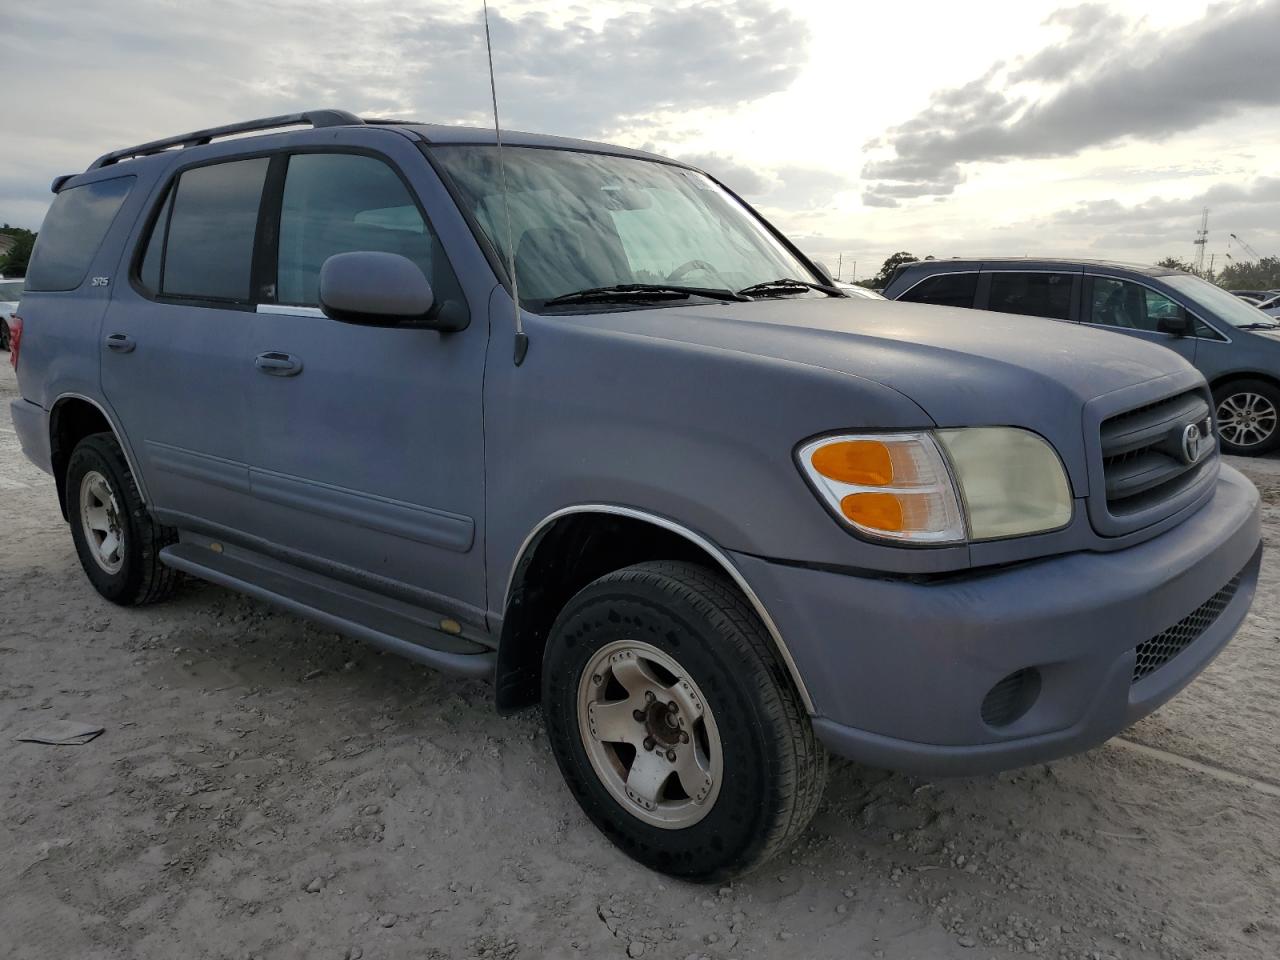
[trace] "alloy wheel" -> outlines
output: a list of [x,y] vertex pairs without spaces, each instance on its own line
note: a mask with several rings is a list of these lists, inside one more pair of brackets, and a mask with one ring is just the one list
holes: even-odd
[[682,829],[698,822],[713,808],[723,777],[723,752],[719,732],[709,707],[698,687],[675,659],[648,643],[626,640],[607,644],[592,657],[580,677],[578,695],[579,730],[585,751],[597,776],[615,800],[641,821],[663,829]]
[[1220,433],[1224,440],[1237,447],[1244,448],[1260,445],[1272,437],[1280,423],[1280,413],[1268,398],[1253,392],[1242,392],[1228,395],[1218,404],[1217,415]]

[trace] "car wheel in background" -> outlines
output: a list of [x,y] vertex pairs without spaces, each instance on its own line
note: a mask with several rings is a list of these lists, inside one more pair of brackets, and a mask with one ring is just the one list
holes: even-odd
[[778,661],[762,623],[734,585],[716,573],[688,563],[649,562],[622,569],[595,580],[569,601],[553,626],[544,659],[542,689],[544,716],[551,744],[566,781],[585,813],[622,850],[645,865],[680,877],[704,879],[728,877],[752,868],[796,842],[816,811],[825,784],[826,758],[788,673]]
[[1230,382],[1217,388],[1214,393],[1216,416],[1223,452],[1230,454],[1256,456],[1271,452],[1280,446],[1280,390],[1265,380],[1243,379]]
[[175,530],[157,524],[147,511],[118,442],[111,433],[97,433],[84,438],[75,446],[68,463],[65,489],[66,507],[75,546],[85,573],[97,591],[108,600],[121,605],[138,605],[159,601],[173,592],[181,574],[159,562],[159,550],[177,539]]

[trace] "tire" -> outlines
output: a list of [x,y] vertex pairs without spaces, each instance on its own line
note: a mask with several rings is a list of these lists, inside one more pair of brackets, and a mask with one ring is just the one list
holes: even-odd
[[4,319],[0,319],[0,350],[8,351],[10,347],[9,342],[9,331],[7,323]]
[[[74,448],[67,467],[65,490],[66,506],[76,550],[85,573],[96,590],[109,601],[126,606],[149,604],[169,597],[179,583],[180,573],[160,563],[159,550],[177,540],[176,530],[157,524],[147,511],[118,442],[111,433],[97,433],[84,438]],[[115,537],[113,550],[109,537]]]
[[799,696],[758,617],[733,584],[720,575],[688,563],[647,562],[613,572],[589,584],[566,604],[553,626],[544,656],[542,702],[549,739],[565,781],[588,817],[624,852],[651,868],[683,878],[713,881],[747,872],[796,842],[816,812],[826,782],[826,759]]
[[1229,382],[1214,391],[1215,415],[1223,452],[1242,456],[1257,456],[1272,452],[1280,446],[1280,389],[1268,381],[1253,379],[1242,379]]

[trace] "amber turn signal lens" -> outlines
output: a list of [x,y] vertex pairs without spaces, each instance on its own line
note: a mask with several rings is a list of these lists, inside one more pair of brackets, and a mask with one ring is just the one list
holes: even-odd
[[849,440],[830,443],[817,449],[812,455],[812,465],[823,477],[843,483],[871,486],[882,486],[890,484],[894,478],[893,464],[889,449],[885,444],[875,440]]
[[898,495],[889,493],[861,492],[845,496],[840,502],[841,510],[847,519],[863,527],[886,532],[901,532],[904,528],[904,515],[902,502]]

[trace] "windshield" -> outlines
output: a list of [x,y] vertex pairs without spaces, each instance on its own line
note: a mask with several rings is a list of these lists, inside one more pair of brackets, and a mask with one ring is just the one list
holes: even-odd
[[[735,291],[757,284],[784,278],[819,280],[744,207],[707,177],[692,170],[655,161],[566,150],[516,147],[503,149],[518,286],[522,303],[537,310],[550,299],[585,290],[627,284],[670,284]],[[463,199],[503,259],[509,263],[508,237],[496,148],[492,146],[437,145],[432,151],[462,191]],[[797,291],[795,296],[823,296],[809,291]],[[644,305],[655,306],[672,301],[655,301]]]
[[1260,324],[1273,327],[1277,320],[1223,289],[1200,278],[1190,275],[1176,274],[1159,277],[1162,281],[1182,293],[1212,314],[1214,318],[1219,319],[1237,328]]
[[16,301],[20,300],[24,284],[23,280],[4,281],[0,280],[0,301]]

